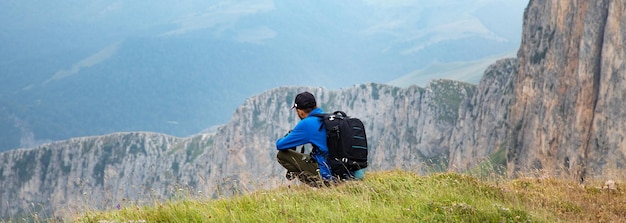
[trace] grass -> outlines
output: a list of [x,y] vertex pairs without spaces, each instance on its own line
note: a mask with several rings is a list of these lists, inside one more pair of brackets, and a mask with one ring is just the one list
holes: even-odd
[[480,180],[472,176],[455,173],[443,173],[424,176],[402,171],[387,171],[368,174],[365,180],[350,182],[334,187],[316,189],[296,184],[290,184],[273,190],[257,192],[239,196],[212,200],[192,197],[175,199],[163,202],[156,201],[151,205],[134,205],[123,207],[119,210],[99,211],[88,211],[73,217],[71,221],[88,222],[621,222],[626,220],[626,195],[619,189],[610,191],[601,188],[602,184],[583,186],[573,182],[555,179]]

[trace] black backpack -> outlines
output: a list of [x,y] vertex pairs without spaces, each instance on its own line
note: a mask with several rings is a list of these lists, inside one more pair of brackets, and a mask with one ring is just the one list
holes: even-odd
[[[347,116],[345,112],[341,111],[336,111],[331,114],[315,114],[314,116],[319,117],[322,122],[322,126],[326,126],[327,143],[329,155],[327,159],[333,175],[340,177],[342,179],[352,179],[351,171],[355,171],[367,167],[368,145],[364,126],[360,119]],[[319,128],[321,132],[322,127]]]

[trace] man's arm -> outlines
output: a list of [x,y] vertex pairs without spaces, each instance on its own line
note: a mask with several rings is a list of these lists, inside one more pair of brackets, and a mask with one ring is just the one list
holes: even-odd
[[286,136],[282,138],[277,140],[276,144],[276,148],[279,150],[284,150],[296,147],[304,144],[309,143],[309,142],[306,130],[305,122],[300,121]]

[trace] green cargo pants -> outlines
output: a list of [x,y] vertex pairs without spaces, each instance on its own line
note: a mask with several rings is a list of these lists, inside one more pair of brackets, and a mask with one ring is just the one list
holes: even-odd
[[308,155],[296,151],[294,150],[288,149],[286,150],[279,150],[277,155],[277,159],[278,163],[282,165],[287,171],[287,178],[289,179],[296,178],[302,182],[310,186],[315,187],[319,187],[325,184],[324,183],[320,176],[317,162]]

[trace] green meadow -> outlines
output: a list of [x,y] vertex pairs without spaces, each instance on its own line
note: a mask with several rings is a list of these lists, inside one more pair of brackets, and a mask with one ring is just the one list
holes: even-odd
[[145,205],[130,205],[107,211],[99,211],[93,210],[79,213],[64,220],[74,222],[619,222],[626,221],[626,199],[620,182],[616,182],[616,189],[603,188],[604,182],[587,182],[583,184],[563,179],[547,178],[522,178],[511,180],[495,177],[487,178],[469,174],[449,173],[439,173],[424,175],[399,171],[370,172],[363,181],[353,181],[325,188],[313,188],[297,184],[290,184],[271,190],[260,191],[226,198],[214,199],[181,196],[167,201],[158,201]]

